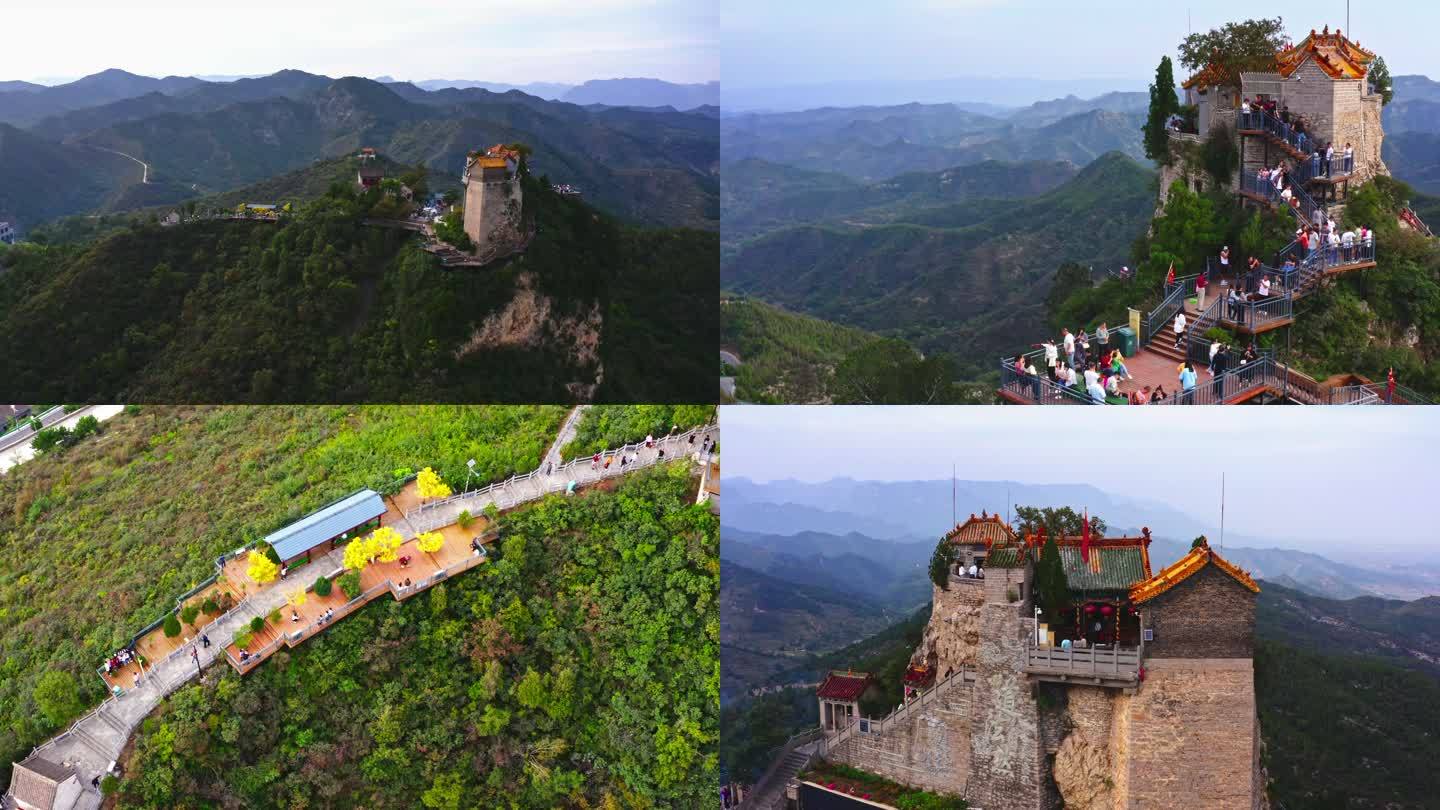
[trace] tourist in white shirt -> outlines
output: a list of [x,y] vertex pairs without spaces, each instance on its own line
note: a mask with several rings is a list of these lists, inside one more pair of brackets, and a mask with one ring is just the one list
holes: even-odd
[[1062,334],[1063,346],[1067,361],[1070,365],[1074,365],[1075,345],[1075,336],[1067,329],[1062,328]]
[[1183,310],[1177,313],[1173,325],[1173,329],[1175,333],[1175,347],[1179,348],[1183,341],[1187,323],[1187,319]]
[[1260,298],[1267,298],[1270,294],[1270,280],[1268,276],[1264,276],[1263,275],[1258,287],[1258,294]]
[[1084,371],[1084,380],[1087,390],[1098,382],[1100,376],[1093,363]]

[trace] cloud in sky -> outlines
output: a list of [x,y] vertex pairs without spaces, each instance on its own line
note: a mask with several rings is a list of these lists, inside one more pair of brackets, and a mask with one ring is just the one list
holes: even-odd
[[841,477],[881,481],[949,479],[953,462],[961,479],[1018,481],[1031,484],[1088,483],[1115,495],[1152,499],[1216,523],[1221,472],[1227,483],[1227,525],[1246,535],[1356,542],[1355,551],[1376,546],[1440,551],[1440,531],[1433,517],[1433,494],[1440,467],[1433,448],[1440,446],[1440,422],[1430,408],[1174,407],[1121,408],[925,407],[806,407],[728,406],[722,410],[726,475],[764,481],[788,478],[815,482]]
[[578,83],[589,79],[645,76],[680,82],[699,82],[719,79],[718,14],[711,0],[530,0],[522,4],[438,0],[398,3],[357,0],[345,3],[316,3],[299,0],[250,0],[244,3],[191,2],[75,3],[61,0],[6,10],[7,45],[0,49],[0,78],[75,77],[115,67],[146,75],[262,74],[289,67],[329,75],[390,75],[400,79],[458,78],[517,83],[546,81]]

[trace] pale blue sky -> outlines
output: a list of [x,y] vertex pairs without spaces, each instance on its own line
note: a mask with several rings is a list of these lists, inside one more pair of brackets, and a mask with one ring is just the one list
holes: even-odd
[[520,83],[539,81],[578,83],[593,78],[650,77],[685,83],[719,79],[716,0],[433,0],[318,2],[303,0],[153,0],[90,2],[23,0],[4,4],[4,46],[0,48],[0,80],[82,76],[115,66],[141,75],[263,74],[289,67],[326,75],[393,76],[404,81],[440,78]]
[[[732,88],[798,85],[835,81],[936,79],[988,76],[1064,79],[1112,78],[1144,87],[1152,78],[1160,55],[1171,54],[1187,32],[1187,8],[1194,31],[1204,31],[1232,20],[1281,16],[1295,39],[1326,25],[1345,28],[1346,0],[1313,0],[1299,3],[1222,0],[1215,2],[1151,2],[1096,0],[1080,3],[1051,0],[891,0],[881,4],[848,0],[726,0],[721,13],[723,81]],[[1351,7],[1352,33],[1365,46],[1384,56],[1393,74],[1420,73],[1440,77],[1440,53],[1434,46],[1435,31],[1440,30],[1440,2],[1364,3],[1354,0]]]
[[788,478],[816,482],[842,477],[880,481],[948,479],[955,463],[959,479],[1008,480],[1037,484],[1092,483],[1110,493],[1160,501],[1200,519],[1218,523],[1217,504],[1221,472],[1226,474],[1227,525],[1243,535],[1351,540],[1365,547],[1440,551],[1440,522],[1434,517],[1440,473],[1440,421],[1434,407],[1025,408],[994,406],[915,407],[773,406],[726,406],[721,410],[725,475],[764,481]]

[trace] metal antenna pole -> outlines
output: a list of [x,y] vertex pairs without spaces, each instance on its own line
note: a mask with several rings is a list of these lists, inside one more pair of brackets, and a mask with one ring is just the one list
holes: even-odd
[[952,527],[958,525],[957,502],[957,493],[956,466],[952,461]]
[[1224,546],[1225,514],[1225,475],[1222,470],[1222,487],[1221,510],[1221,527],[1220,546],[1223,552]]

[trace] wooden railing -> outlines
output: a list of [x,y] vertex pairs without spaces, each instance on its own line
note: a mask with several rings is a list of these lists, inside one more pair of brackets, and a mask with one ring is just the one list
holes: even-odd
[[1113,649],[1083,648],[1064,649],[1056,646],[1039,647],[1032,643],[1026,650],[1025,671],[1030,674],[1041,675],[1093,677],[1105,677],[1137,680],[1144,648],[1131,648],[1121,647]]

